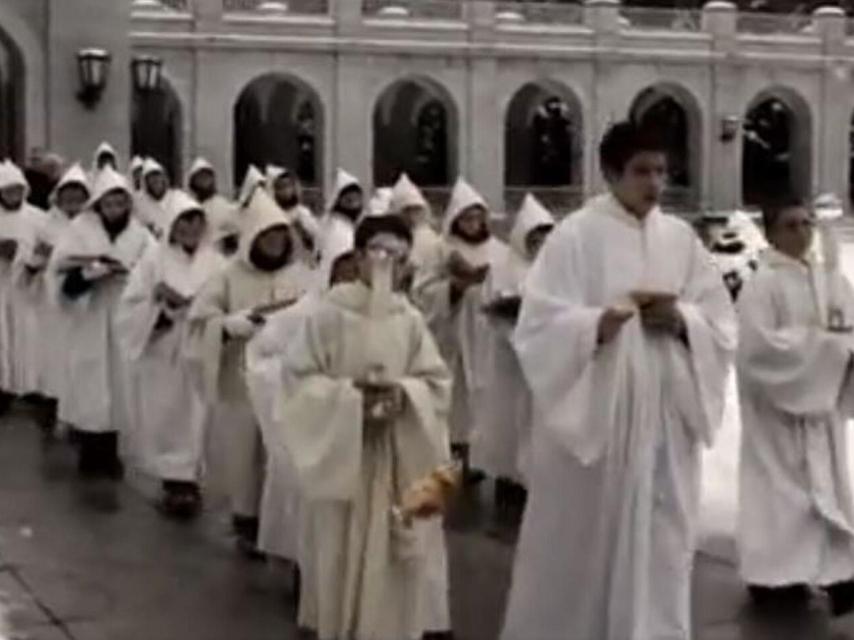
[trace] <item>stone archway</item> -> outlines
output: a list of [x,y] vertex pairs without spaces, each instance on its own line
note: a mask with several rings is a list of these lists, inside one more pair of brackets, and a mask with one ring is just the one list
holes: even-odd
[[373,115],[373,181],[376,186],[390,185],[405,171],[420,186],[431,188],[447,187],[457,174],[457,148],[458,114],[453,99],[443,86],[429,78],[417,76],[397,80],[383,90],[375,104]]
[[661,83],[650,86],[639,93],[630,108],[630,118],[644,126],[659,132],[668,148],[668,189],[665,195],[666,203],[678,207],[695,207],[700,200],[703,150],[702,117],[700,106],[694,96],[682,86],[666,83]]
[[812,119],[808,103],[794,91],[784,88],[775,88],[764,91],[755,97],[748,107],[743,124],[742,197],[745,205],[759,205],[784,193],[811,198],[812,158]]
[[578,96],[568,87],[551,79],[526,84],[516,91],[509,103],[504,121],[505,151],[504,165],[505,205],[508,210],[516,210],[527,191],[534,192],[553,211],[566,211],[580,204],[582,195],[584,175],[583,170],[583,111]]
[[273,72],[261,76],[251,81],[241,92],[234,107],[234,180],[239,185],[251,163],[262,170],[269,164],[275,164],[292,170],[312,194],[321,189],[324,175],[323,156],[324,111],[322,102],[317,92],[303,80],[288,74]]
[[168,79],[162,78],[160,87],[152,91],[139,92],[135,87],[132,91],[131,154],[143,157],[152,157],[163,165],[173,185],[179,185],[182,177],[182,146],[183,118],[180,100]]

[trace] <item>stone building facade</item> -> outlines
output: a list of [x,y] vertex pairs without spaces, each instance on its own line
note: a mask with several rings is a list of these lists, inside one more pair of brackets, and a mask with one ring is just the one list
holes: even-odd
[[[271,159],[300,167],[319,190],[329,183],[336,167],[343,166],[369,184],[386,183],[398,170],[424,171],[438,195],[461,172],[497,204],[510,207],[539,174],[525,167],[548,153],[549,139],[563,138],[565,175],[534,186],[563,207],[601,188],[595,144],[610,122],[629,116],[642,117],[658,108],[681,133],[671,203],[690,210],[739,207],[749,191],[747,155],[763,149],[787,171],[785,179],[805,196],[831,192],[847,197],[850,188],[854,50],[849,21],[840,9],[825,7],[797,20],[781,15],[739,14],[729,2],[714,1],[697,11],[625,9],[615,0],[589,0],[582,6],[466,0],[291,0],[290,4],[254,0],[102,0],[3,0],[0,4],[0,79],[6,98],[0,104],[0,130],[6,154],[19,157],[35,145],[50,148],[68,157],[87,157],[100,139],[113,140],[124,155],[130,152],[133,123],[147,104],[132,85],[131,59],[150,54],[163,60],[163,89],[172,101],[168,117],[176,179],[197,153],[211,159],[230,183],[238,180],[247,162]],[[90,110],[75,99],[79,83],[75,53],[86,47],[106,48],[113,58],[103,99]],[[756,130],[778,118],[776,150]],[[555,130],[543,112],[550,100],[563,115]],[[149,135],[144,131],[134,136],[137,145]]]

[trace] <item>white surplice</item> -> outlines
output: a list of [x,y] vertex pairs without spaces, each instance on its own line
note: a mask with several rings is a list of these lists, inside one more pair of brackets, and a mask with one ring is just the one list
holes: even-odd
[[433,268],[424,273],[415,284],[413,291],[414,300],[423,312],[436,339],[441,353],[453,375],[452,405],[450,419],[451,441],[455,444],[468,444],[476,420],[477,400],[485,385],[485,358],[491,343],[490,333],[492,329],[481,309],[486,301],[483,285],[470,286],[458,301],[452,304],[450,275],[446,266],[452,253],[460,254],[473,268],[488,265],[491,269],[500,267],[507,259],[508,247],[494,236],[479,244],[470,244],[451,232],[455,221],[469,208],[477,204],[488,210],[485,200],[461,178],[455,186],[443,224],[443,243]]
[[829,304],[841,307],[849,324],[854,320],[854,295],[847,279],[811,260],[800,262],[768,249],[757,272],[740,296],[739,307],[741,334],[738,367],[743,429],[740,472],[739,549],[741,575],[749,583],[773,587],[797,583],[824,585],[854,578],[854,515],[847,449],[847,418],[852,415],[851,361],[854,337],[826,331]]
[[[303,327],[284,360],[285,391],[281,405],[280,445],[291,454],[305,500],[305,527],[312,541],[311,554],[303,568],[304,586],[299,618],[301,625],[316,630],[321,640],[417,640],[429,625],[424,608],[428,586],[426,566],[433,558],[425,544],[429,524],[418,523],[410,530],[392,518],[392,506],[410,483],[449,459],[446,414],[451,380],[421,315],[398,295],[381,307],[371,305],[371,290],[359,282],[335,286]],[[352,383],[378,364],[383,366],[388,377],[401,385],[407,397],[404,416],[384,427],[363,426],[362,397]]]
[[[96,282],[91,289],[75,299],[70,299],[61,292],[64,276],[60,271],[67,257],[108,255],[130,271],[155,242],[150,233],[132,215],[124,230],[112,241],[104,228],[100,215],[90,210],[77,215],[55,248],[49,268],[57,281],[58,296],[68,333],[70,365],[73,375],[69,382],[64,412],[67,420],[81,430],[97,433],[115,431],[128,433],[132,425],[133,403],[127,356],[119,342],[117,328],[117,307],[127,279],[123,276],[113,276],[104,281]],[[115,188],[131,193],[123,176],[108,168],[101,171],[94,186],[93,203]]]
[[[736,345],[736,324],[728,293],[691,226],[656,209],[642,222],[625,210],[611,194],[595,198],[559,225],[547,240],[527,279],[525,299],[513,340],[541,416],[534,433],[528,504],[519,543],[502,640],[687,640],[691,637],[690,592],[699,492],[699,448],[712,442],[722,416],[726,376]],[[630,304],[629,293],[637,288],[675,293],[687,327],[687,345],[674,337],[648,334],[636,313],[611,344],[597,346],[597,326],[605,307]]]
[[195,482],[199,479],[208,409],[192,383],[187,364],[181,356],[186,324],[186,312],[174,313],[155,297],[155,288],[162,282],[184,297],[192,299],[206,282],[225,267],[225,259],[206,241],[191,255],[167,241],[175,223],[183,213],[201,209],[201,205],[182,192],[175,192],[172,199],[171,222],[166,223],[164,236],[158,245],[152,246],[134,268],[120,302],[117,318],[119,334],[130,361],[141,403],[135,422],[137,430],[137,442],[144,470],[162,480],[186,481]]
[[[532,396],[511,340],[515,322],[506,318],[490,317],[491,332],[488,336],[491,342],[487,347],[482,361],[484,385],[477,403],[478,408],[472,442],[472,465],[497,478],[506,478],[524,484],[530,457],[530,437],[535,416]],[[529,193],[519,210],[510,235],[510,251],[506,252],[505,260],[491,272],[485,284],[484,299],[491,301],[502,297],[524,296],[525,281],[531,265],[527,244],[528,235],[538,227],[555,225],[554,217]]]

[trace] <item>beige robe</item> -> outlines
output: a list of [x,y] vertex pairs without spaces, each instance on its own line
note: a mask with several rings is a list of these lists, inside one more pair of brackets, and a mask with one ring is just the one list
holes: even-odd
[[[391,510],[400,491],[449,457],[446,418],[450,387],[449,374],[419,313],[399,296],[369,314],[371,291],[360,282],[335,286],[314,315],[307,321],[285,360],[285,394],[282,401],[281,445],[291,453],[304,496],[307,533],[313,540],[313,554],[303,568],[304,586],[299,623],[317,631],[320,640],[417,640],[425,630],[426,551],[424,538],[429,524],[419,523],[410,530],[394,521]],[[353,379],[362,378],[369,368],[381,363],[390,378],[402,385],[407,398],[405,415],[387,427],[362,429],[362,395],[353,387]]]

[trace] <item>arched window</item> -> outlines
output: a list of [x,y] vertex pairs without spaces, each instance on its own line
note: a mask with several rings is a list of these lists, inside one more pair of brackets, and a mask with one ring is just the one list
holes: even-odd
[[144,91],[133,90],[132,111],[131,154],[146,157],[152,157],[163,165],[174,186],[180,184],[182,165],[182,110],[180,101],[169,81],[162,77],[159,89]]
[[548,81],[540,83],[528,83],[516,92],[509,103],[505,120],[505,207],[515,211],[527,191],[533,191],[549,207],[556,211],[566,211],[580,204],[583,187],[583,117],[579,101],[570,89],[557,83]]
[[746,205],[758,205],[783,193],[788,193],[807,198],[812,198],[811,187],[811,128],[809,108],[802,99],[790,92],[781,91],[761,93],[752,103],[744,119],[743,132],[742,181],[743,200]]
[[392,184],[405,171],[416,184],[425,187],[447,187],[456,176],[456,146],[457,114],[451,97],[441,86],[430,80],[418,78],[397,81],[383,91],[375,106],[373,120],[373,171],[374,183],[379,186]]
[[303,81],[285,74],[271,73],[255,79],[242,90],[234,109],[234,175],[237,185],[241,182],[249,165],[253,164],[262,170],[269,164],[275,164],[295,171],[302,184],[313,191],[322,188],[323,166],[323,111],[320,99],[316,92]]

